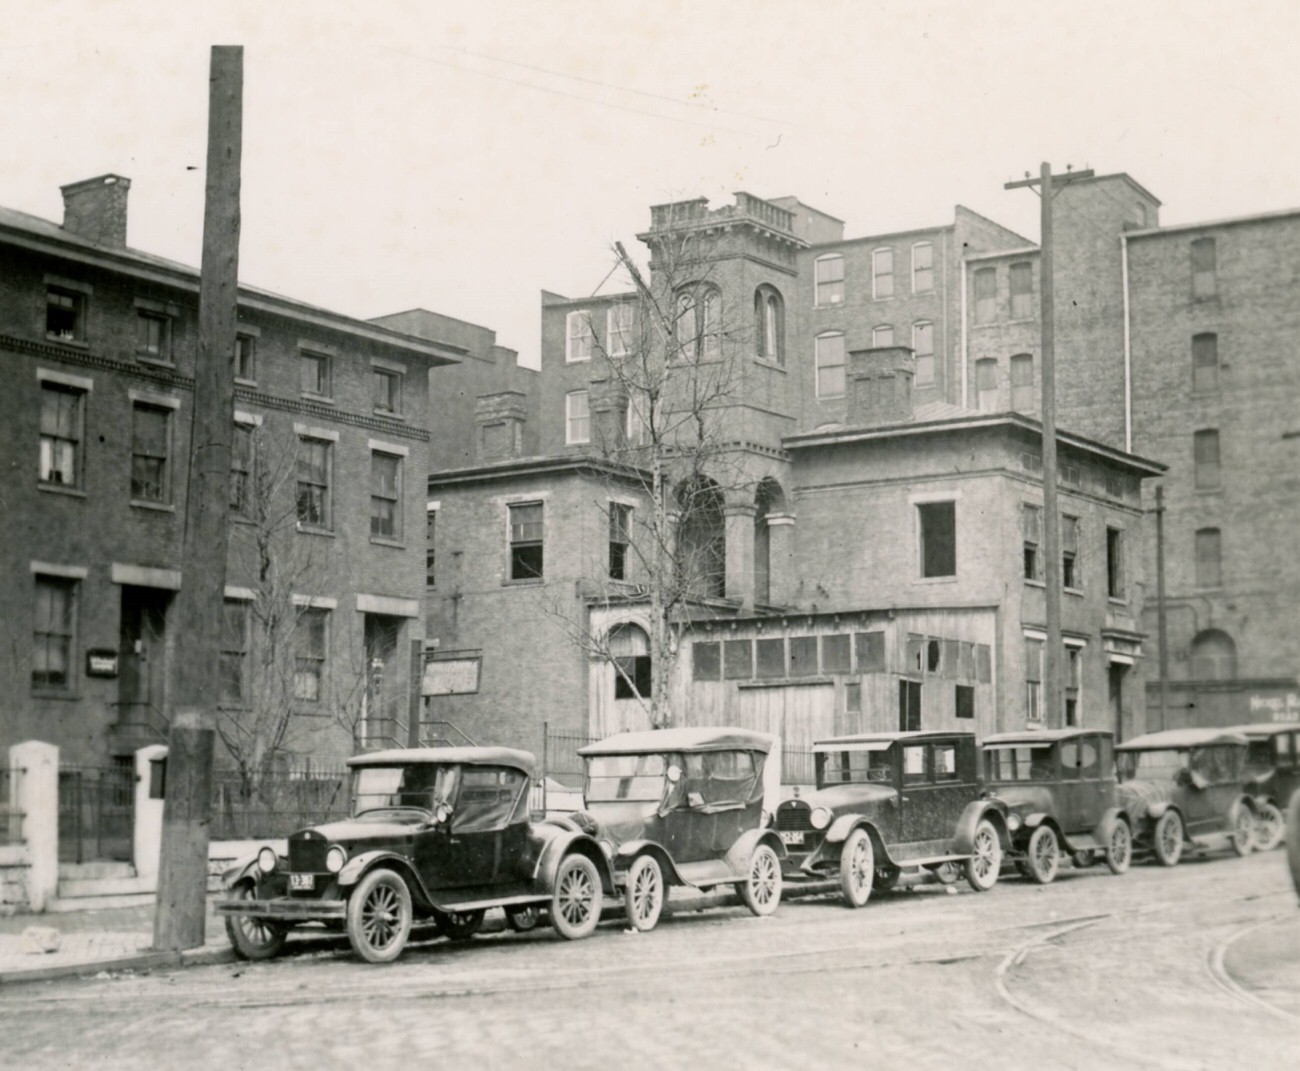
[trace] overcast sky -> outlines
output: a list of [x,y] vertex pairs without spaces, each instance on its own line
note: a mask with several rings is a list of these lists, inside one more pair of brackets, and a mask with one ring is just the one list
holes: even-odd
[[60,221],[59,185],[111,171],[132,178],[129,244],[194,265],[200,263],[209,51],[214,43],[245,47],[241,280],[362,318],[421,306],[492,327],[526,364],[537,361],[540,289],[578,297],[598,289],[611,269],[610,244],[647,228],[651,204],[701,195],[723,204],[738,189],[766,198],[791,194],[846,221],[848,237],[948,222],[960,202],[1037,240],[1037,199],[1001,186],[1043,162],[1129,173],[1162,200],[1165,224],[1300,207],[1299,4],[1294,0],[965,0],[949,3],[852,0],[511,0],[439,3],[392,0],[196,4],[148,0],[0,0],[0,121],[5,147],[0,204]]

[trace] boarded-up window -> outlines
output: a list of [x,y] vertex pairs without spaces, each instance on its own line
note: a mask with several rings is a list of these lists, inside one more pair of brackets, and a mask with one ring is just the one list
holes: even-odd
[[973,275],[974,305],[974,323],[979,324],[990,324],[996,320],[996,272],[994,268],[983,268],[975,271]]
[[918,505],[920,545],[919,550],[921,574],[924,578],[956,576],[956,556],[955,501],[926,503]]
[[724,641],[724,675],[726,679],[747,679],[753,677],[753,644],[751,640],[730,640]]
[[862,708],[861,695],[861,684],[858,680],[845,683],[845,709],[847,713],[860,713]]
[[975,649],[977,680],[982,683],[991,683],[991,647],[986,644],[976,644]]
[[756,663],[757,671],[756,676],[760,678],[780,678],[785,676],[785,642],[783,638],[767,638],[756,640]]
[[1194,469],[1195,487],[1199,490],[1217,489],[1220,485],[1220,449],[1219,432],[1213,428],[1194,432]]
[[796,636],[789,639],[790,664],[789,671],[791,677],[808,676],[816,675],[818,671],[818,642],[816,636]]
[[716,642],[698,642],[692,644],[692,657],[693,679],[699,681],[718,681],[721,677],[721,659],[720,644]]
[[857,668],[860,673],[885,671],[885,637],[882,631],[855,633]]
[[1213,333],[1203,333],[1194,336],[1192,340],[1193,374],[1193,391],[1197,393],[1212,393],[1219,390],[1219,362],[1217,342],[1217,335]]
[[846,634],[837,634],[822,637],[822,668],[824,673],[846,673],[851,672],[850,636]]
[[975,714],[975,688],[971,686],[958,684],[955,688],[955,716],[960,719],[973,719]]

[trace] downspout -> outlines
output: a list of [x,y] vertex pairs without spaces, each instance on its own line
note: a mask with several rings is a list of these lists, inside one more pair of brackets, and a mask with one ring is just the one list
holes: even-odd
[[1124,371],[1124,440],[1126,452],[1131,453],[1133,448],[1132,435],[1132,385],[1129,275],[1127,234],[1120,234],[1123,301],[1123,349]]
[[963,255],[961,271],[960,321],[961,347],[961,404],[963,408],[969,408],[968,399],[968,351],[967,308],[967,284],[968,262]]

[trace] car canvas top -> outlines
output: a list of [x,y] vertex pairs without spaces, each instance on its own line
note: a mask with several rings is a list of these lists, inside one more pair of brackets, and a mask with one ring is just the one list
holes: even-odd
[[1174,750],[1218,744],[1233,744],[1244,745],[1248,742],[1245,736],[1233,730],[1220,728],[1186,728],[1151,733],[1137,737],[1117,746],[1116,751],[1161,750]]
[[424,748],[392,749],[355,756],[347,759],[347,766],[354,767],[432,764],[505,765],[523,771],[531,777],[535,775],[536,759],[531,753],[516,749],[497,747],[449,747],[445,748]]
[[1033,744],[1041,742],[1048,743],[1075,738],[1086,735],[1102,734],[1108,736],[1114,735],[1108,730],[1091,729],[1076,726],[1058,729],[1042,730],[1022,730],[1002,733],[987,737],[982,742],[982,746],[1003,746],[1015,744]]
[[1275,723],[1267,722],[1226,727],[1221,731],[1235,733],[1248,737],[1259,739],[1265,738],[1284,733],[1300,731],[1300,723],[1293,722],[1287,723]]
[[932,739],[950,739],[956,737],[974,738],[972,732],[957,730],[915,730],[859,734],[836,737],[815,741],[813,747],[814,751],[823,750],[841,750],[852,749],[852,745],[877,745],[882,748],[896,741],[922,742]]
[[755,750],[767,753],[777,744],[777,738],[769,734],[731,727],[692,727],[641,731],[618,734],[578,749],[577,755],[583,756],[690,751]]

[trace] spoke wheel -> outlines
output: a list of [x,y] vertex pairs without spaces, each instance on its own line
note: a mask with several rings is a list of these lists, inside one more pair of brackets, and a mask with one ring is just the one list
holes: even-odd
[[1238,856],[1246,856],[1254,850],[1255,841],[1256,818],[1252,809],[1243,802],[1239,800],[1234,806],[1232,817],[1232,827],[1231,842],[1233,850]]
[[401,953],[409,936],[412,922],[412,909],[410,893],[405,881],[394,871],[382,868],[368,872],[347,901],[347,926],[349,941],[354,951],[364,960],[374,963],[391,962]]
[[506,908],[506,919],[509,926],[514,932],[527,932],[536,928],[540,921],[541,915],[541,908],[536,903],[522,906]]
[[1036,883],[1045,885],[1051,883],[1058,873],[1060,858],[1059,842],[1053,829],[1046,825],[1040,825],[1031,835],[1027,848],[1026,865],[1029,877]]
[[758,917],[772,914],[779,905],[782,889],[782,876],[778,858],[770,846],[759,844],[751,855],[746,880],[737,886],[740,897],[750,912]]
[[467,940],[478,932],[482,925],[486,911],[482,909],[460,912],[440,912],[435,917],[439,933],[451,940]]
[[602,905],[600,876],[594,864],[583,856],[574,854],[563,858],[557,872],[550,908],[552,926],[561,937],[571,940],[588,936],[596,927],[600,918]]
[[1131,862],[1132,852],[1132,840],[1131,831],[1126,820],[1122,818],[1117,818],[1111,834],[1108,846],[1106,850],[1106,863],[1113,874],[1120,875],[1127,871]]
[[871,895],[875,869],[873,848],[870,836],[864,828],[858,828],[852,832],[843,844],[840,859],[840,886],[845,904],[852,908],[859,908],[865,905]]
[[1259,801],[1256,806],[1256,849],[1262,852],[1270,851],[1278,847],[1282,842],[1285,830],[1284,818],[1278,807],[1268,801]]
[[[225,917],[225,925],[228,938],[237,956],[242,959],[256,961],[271,959],[280,953],[286,940],[287,930],[283,925],[266,920],[241,915]],[[254,886],[248,882],[244,882],[232,889],[232,898],[238,900],[250,900],[255,898]]]
[[1157,820],[1153,836],[1153,851],[1160,865],[1170,867],[1179,863],[1183,849],[1183,824],[1180,816],[1176,811],[1168,810]]
[[1002,855],[1001,843],[996,829],[988,819],[982,819],[976,827],[972,845],[972,855],[963,863],[966,880],[973,890],[982,892],[992,888],[997,881],[1001,865]]
[[645,932],[651,930],[657,925],[664,905],[665,887],[662,869],[653,855],[641,855],[635,859],[627,873],[624,894],[626,911],[629,923],[634,930]]

